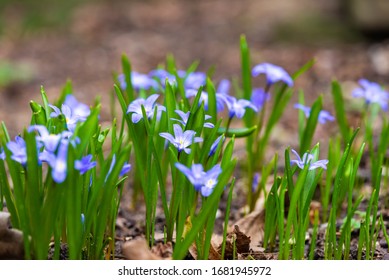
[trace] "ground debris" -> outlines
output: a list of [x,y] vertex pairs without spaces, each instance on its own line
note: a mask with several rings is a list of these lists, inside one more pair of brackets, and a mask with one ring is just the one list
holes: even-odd
[[24,259],[24,248],[23,235],[21,231],[13,229],[11,225],[10,218],[10,214],[6,212],[0,212],[0,259]]
[[122,254],[125,259],[132,260],[162,260],[171,259],[172,248],[172,244],[170,243],[163,244],[159,243],[150,250],[145,239],[143,238],[137,238],[130,241],[124,243],[122,249]]

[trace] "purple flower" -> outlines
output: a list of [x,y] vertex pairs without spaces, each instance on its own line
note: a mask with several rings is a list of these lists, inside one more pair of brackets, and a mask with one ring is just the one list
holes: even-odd
[[253,67],[252,71],[252,75],[255,77],[261,74],[265,74],[267,78],[267,85],[271,85],[279,81],[282,81],[290,87],[294,86],[293,85],[293,80],[289,74],[282,68],[278,66],[268,63],[262,63]]
[[81,175],[86,173],[89,170],[95,167],[96,165],[96,161],[92,161],[93,156],[91,155],[86,155],[88,156],[84,156],[81,160],[76,160],[74,164],[74,168],[77,170],[79,170]]
[[[319,114],[318,119],[319,123],[324,124],[328,121],[331,122],[335,120],[335,119],[330,113],[330,112],[323,110],[321,110]],[[295,104],[294,107],[303,111],[307,119],[310,115],[311,108],[303,105],[301,104]]]
[[219,93],[228,95],[227,94],[229,93],[230,85],[231,84],[229,80],[225,79],[221,80],[217,88],[216,92]]
[[57,135],[55,134],[50,134],[45,126],[41,125],[33,125],[28,128],[28,132],[36,131],[40,134],[35,138],[38,142],[42,143],[46,151],[53,153],[55,152],[62,137],[61,133]]
[[184,152],[188,154],[191,152],[191,149],[187,147],[194,143],[201,142],[203,141],[203,139],[199,137],[195,137],[196,132],[192,130],[183,131],[180,125],[176,124],[173,125],[174,133],[174,137],[169,133],[160,133],[159,135],[164,138],[166,139],[177,148],[178,152],[184,151]]
[[154,111],[155,106],[157,106],[157,113],[161,113],[161,111],[166,111],[165,107],[160,105],[156,105],[155,103],[159,96],[158,94],[154,94],[150,96],[149,96],[146,100],[142,98],[139,98],[135,100],[128,106],[127,113],[133,113],[132,116],[132,122],[134,123],[138,123],[143,117],[142,110],[142,106],[144,107],[146,114],[147,118],[151,118],[153,117]]
[[[171,118],[171,120],[173,120],[177,121],[183,125],[185,127],[187,124],[188,118],[189,120],[190,111],[189,111],[186,113],[180,110],[174,110],[181,119]],[[214,126],[214,124],[207,122],[205,124],[204,122],[204,127],[207,128],[213,128]],[[205,120],[212,118],[211,116],[207,115],[205,115]]]
[[11,158],[12,159],[17,162],[18,162],[23,165],[25,165],[27,162],[27,153],[25,140],[21,137],[20,136],[16,136],[15,139],[15,141],[11,141],[6,144],[8,149],[12,153]]
[[315,162],[312,162],[314,158],[313,154],[305,153],[304,154],[301,160],[300,155],[293,149],[292,148],[292,153],[296,156],[297,160],[292,160],[290,161],[291,165],[296,164],[300,169],[304,169],[304,168],[305,165],[309,165],[309,170],[313,170],[321,167],[321,168],[325,169],[327,168],[328,160],[319,160]]
[[[223,111],[224,107],[223,98],[224,94],[218,93],[216,93],[216,100],[217,112],[219,112]],[[208,93],[204,91],[202,91],[199,100],[199,106],[203,101],[204,103],[204,109],[207,110],[208,110]],[[193,97],[197,95],[198,91],[193,89],[189,89],[187,90],[186,91],[186,97],[189,97],[187,98]]]
[[122,168],[120,172],[120,176],[119,174],[120,177],[123,176],[128,173],[131,169],[131,164],[127,163],[125,163]]
[[224,100],[227,105],[229,112],[229,117],[232,118],[235,116],[238,118],[242,118],[244,116],[247,106],[256,112],[257,112],[257,108],[254,104],[247,100],[243,99],[238,100],[234,97],[226,95],[222,95]]
[[177,162],[175,165],[177,169],[179,169],[187,178],[192,184],[194,187],[196,191],[200,191],[204,183],[204,177],[206,173],[204,172],[203,167],[201,164],[193,164],[190,169],[184,165],[180,163]]
[[215,187],[217,183],[217,179],[221,172],[221,168],[219,164],[215,165],[213,168],[206,172],[203,170],[203,166],[200,164],[193,164],[190,169],[184,165],[180,163],[176,163],[175,165],[177,169],[179,169],[187,178],[193,185],[196,191],[200,191],[203,196],[206,197],[210,195]]
[[352,96],[358,98],[364,98],[366,102],[366,104],[374,103],[378,103],[384,111],[388,111],[388,106],[389,96],[388,92],[383,89],[379,84],[372,82],[369,81],[365,79],[361,79],[357,82],[362,86],[357,88],[352,91]]
[[1,147],[0,148],[0,160],[5,160],[6,156],[4,149]]
[[[132,73],[131,71],[131,82],[134,89],[138,91],[142,89],[147,90],[151,88],[156,89],[154,90],[158,89],[158,85],[157,81],[156,81],[145,74],[141,74],[137,72],[133,71]],[[127,85],[124,74],[122,74],[118,76],[118,80],[120,84],[120,86],[124,91],[127,87]]]
[[66,140],[61,140],[58,150],[57,155],[51,157],[51,158],[48,162],[52,170],[51,174],[53,179],[56,183],[61,183],[66,180],[67,170],[67,164],[68,146],[69,142]]
[[176,77],[172,74],[163,69],[157,69],[149,72],[149,76],[152,77],[157,78],[159,79],[162,86],[165,86],[165,83],[166,79],[167,79],[169,83],[173,85],[177,84],[177,82]]
[[186,89],[193,89],[198,90],[200,87],[205,85],[206,83],[206,74],[202,72],[191,72],[193,73],[189,73],[185,80],[184,85]]
[[269,93],[266,93],[263,88],[256,88],[252,90],[251,101],[257,109],[259,111],[261,110],[264,105],[266,101],[270,100],[270,96]]
[[211,146],[210,151],[208,155],[209,157],[215,154],[216,151],[219,145],[219,143],[223,143],[225,138],[224,135],[220,135],[214,142]]
[[90,114],[90,107],[85,104],[80,102],[72,95],[67,95],[65,100],[64,103],[66,105],[70,107],[72,111],[72,114],[78,117],[79,119],[79,121],[85,121]]
[[84,122],[90,114],[90,109],[87,105],[77,101],[77,99],[72,95],[67,95],[65,101],[61,106],[61,110],[57,107],[53,105],[49,104],[49,105],[53,110],[50,115],[53,118],[57,117],[62,114],[65,116],[67,128],[69,131],[74,132],[75,129],[78,122]]
[[218,176],[221,174],[222,170],[219,164],[218,164],[213,167],[213,168],[206,172],[204,179],[204,184],[201,188],[201,192],[202,196],[207,197],[213,192],[213,190],[216,186],[218,181],[217,180]]
[[260,176],[260,175],[258,172],[254,174],[252,185],[252,192],[256,192],[258,188]]

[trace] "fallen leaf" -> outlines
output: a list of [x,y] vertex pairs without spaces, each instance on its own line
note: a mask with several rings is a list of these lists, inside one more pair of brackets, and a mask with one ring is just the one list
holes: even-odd
[[24,259],[24,248],[23,235],[21,231],[13,229],[11,225],[10,218],[10,214],[6,212],[0,212],[0,259]]
[[[154,252],[158,252],[162,254],[161,252],[165,250],[160,247],[159,249],[154,249],[153,253],[149,248],[145,239],[141,238],[137,238],[128,242],[125,242],[122,248],[122,253],[125,258],[129,260],[162,260],[171,259],[171,257],[163,257],[159,256]],[[170,243],[165,244],[166,245]]]
[[[260,210],[252,212],[236,222],[235,226],[237,226],[241,233],[242,233],[251,239],[251,244],[250,242],[251,247],[255,252],[255,248],[260,245],[260,244],[263,240],[264,234],[264,225],[265,211],[263,210]],[[235,230],[235,227],[234,228],[233,230]]]
[[[225,247],[225,251],[224,258],[227,259],[232,259],[236,258],[235,253],[242,254],[246,254],[250,252],[250,245],[251,241],[250,237],[246,235],[241,231],[240,232],[239,226],[235,225],[234,227],[234,231],[227,234]],[[222,244],[220,244],[218,248],[218,253],[221,254],[222,250]]]

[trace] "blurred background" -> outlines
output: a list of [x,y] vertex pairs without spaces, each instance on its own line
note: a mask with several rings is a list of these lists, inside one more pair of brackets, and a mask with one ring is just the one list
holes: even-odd
[[[264,61],[280,65],[292,73],[313,57],[317,59],[316,66],[297,82],[296,88],[303,88],[307,96],[315,97],[319,94],[328,95],[331,79],[338,79],[344,86],[346,93],[355,86],[358,79],[364,77],[385,85],[389,84],[389,43],[386,39],[389,31],[389,1],[385,0],[198,0],[57,0],[0,0],[0,120],[5,122],[13,136],[28,124],[30,114],[28,102],[32,99],[40,101],[40,85],[44,86],[51,100],[56,98],[67,79],[73,80],[74,94],[82,101],[92,105],[96,96],[101,96],[104,101],[108,101],[113,82],[113,74],[120,71],[120,55],[125,52],[129,57],[135,71],[148,72],[164,62],[167,54],[174,54],[179,68],[187,68],[195,59],[200,61],[199,70],[205,71],[215,66],[215,79],[240,77],[239,36],[245,34],[250,46],[253,65]],[[105,107],[103,118],[108,116],[109,105]]]

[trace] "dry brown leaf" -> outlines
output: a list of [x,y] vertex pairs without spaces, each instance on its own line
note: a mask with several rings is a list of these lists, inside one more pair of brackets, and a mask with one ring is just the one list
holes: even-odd
[[0,212],[0,259],[24,259],[24,248],[23,235],[21,231],[13,229],[12,228],[10,220],[10,214],[6,212]]
[[263,241],[264,233],[264,225],[265,211],[263,210],[258,210],[260,211],[256,211],[252,212],[236,222],[234,226],[238,226],[239,230],[244,234],[249,237],[250,237],[251,241],[250,245],[253,250],[256,251],[256,247]]
[[149,248],[145,239],[141,238],[138,238],[125,243],[124,244],[122,248],[122,253],[125,258],[129,260],[162,260],[171,259],[170,257],[166,258],[159,256],[155,253],[154,252],[159,251],[157,250],[163,251],[161,248],[157,249],[156,248],[153,253]]
[[[212,241],[211,242],[209,253],[208,260],[220,260],[221,258],[221,256],[219,252],[215,248],[215,243],[214,245]],[[197,248],[194,242],[193,245],[189,248],[189,252],[193,258],[193,259],[197,260],[198,259]]]
[[[235,225],[234,227],[234,231],[227,234],[226,240],[225,251],[225,256],[224,254],[225,259],[233,259],[234,257],[234,253],[236,250],[236,253],[241,254],[246,254],[250,252],[250,241],[251,243],[250,237],[246,235],[241,231],[240,232],[239,226]],[[221,254],[222,248],[222,244],[220,244],[218,248],[218,253]]]

